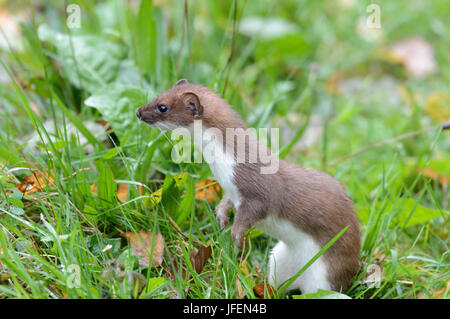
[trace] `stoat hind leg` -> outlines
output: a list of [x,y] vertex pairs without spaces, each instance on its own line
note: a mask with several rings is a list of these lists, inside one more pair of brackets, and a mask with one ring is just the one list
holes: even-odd
[[[303,243],[298,243],[292,246],[287,246],[284,242],[280,241],[273,249],[269,259],[269,283],[274,286],[279,286],[285,281],[293,276],[319,251],[316,246],[306,245]],[[318,260],[317,260],[290,285],[286,291],[296,289],[300,289],[302,293],[310,293],[315,292],[319,289],[331,290],[331,286],[327,278],[327,268],[321,256]]]

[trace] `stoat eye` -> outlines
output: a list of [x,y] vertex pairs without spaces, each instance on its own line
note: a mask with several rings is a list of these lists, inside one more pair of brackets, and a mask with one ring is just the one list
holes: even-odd
[[167,106],[163,104],[162,105],[158,105],[158,107],[157,108],[160,113],[164,113],[168,111],[169,110],[168,106]]

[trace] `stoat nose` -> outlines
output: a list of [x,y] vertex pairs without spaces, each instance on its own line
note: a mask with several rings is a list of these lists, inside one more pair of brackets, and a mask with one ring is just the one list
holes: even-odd
[[137,116],[140,121],[142,117],[142,113],[141,108],[139,108],[136,113],[136,117]]

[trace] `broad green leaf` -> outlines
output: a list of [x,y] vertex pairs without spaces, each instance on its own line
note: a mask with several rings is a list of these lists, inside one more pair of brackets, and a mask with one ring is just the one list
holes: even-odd
[[161,277],[157,277],[155,278],[150,278],[147,283],[147,292],[151,292],[159,287],[165,283],[165,278]]
[[263,59],[269,57],[274,59],[285,60],[297,60],[303,56],[308,50],[308,45],[303,38],[299,33],[295,33],[291,34],[288,34],[278,38],[275,38],[259,42],[255,50],[258,59]]
[[98,197],[102,200],[102,204],[107,207],[109,207],[115,203],[115,199],[117,187],[116,181],[115,183],[114,179],[113,174],[111,170],[108,166],[104,165],[101,170],[97,182],[97,193]]
[[161,204],[165,211],[173,217],[175,216],[179,206],[179,202],[181,201],[181,191],[176,185],[174,178],[168,174],[165,177],[164,183],[162,189],[162,193]]
[[177,215],[176,222],[179,226],[180,225],[185,221],[187,220],[192,209],[192,205],[194,200],[194,195],[195,187],[194,182],[190,178],[186,186],[186,191],[183,198],[180,203]]
[[[381,214],[394,214],[395,216],[389,226],[392,227],[399,225],[405,227],[409,227],[420,224],[424,224],[432,219],[450,213],[434,209],[418,204],[416,199],[413,198],[399,199],[396,203],[392,202],[388,203]],[[370,208],[361,207],[357,209],[358,216],[361,223],[365,224],[368,222],[370,214]],[[381,209],[377,205],[374,209],[378,210]]]
[[318,292],[299,295],[294,295],[293,298],[296,299],[352,299],[352,298],[344,294],[333,291],[323,290],[324,289],[320,289],[317,291]]
[[106,159],[110,159],[115,157],[119,152],[118,148],[113,148],[109,150],[108,150],[105,154],[103,158]]
[[[24,205],[21,199],[16,198],[11,196],[8,196],[8,200],[11,204],[15,206],[15,208],[23,209]],[[20,211],[16,210],[13,212],[16,213]],[[22,214],[23,212],[23,210],[22,209]]]
[[406,198],[396,209],[400,211],[399,215],[394,218],[394,222],[399,225],[405,227],[409,227],[420,224],[423,224],[434,218],[441,216],[445,214],[445,212],[434,209],[418,204],[416,199],[411,198]]
[[252,239],[262,236],[264,233],[264,231],[260,229],[256,228],[252,228],[249,233],[250,238]]
[[122,43],[104,36],[94,35],[70,35],[61,33],[52,29],[46,25],[41,25],[38,30],[38,35],[41,40],[50,42],[56,47],[57,53],[57,59],[59,59],[67,76],[71,83],[90,92],[94,92],[112,82],[116,79],[119,73],[121,62],[127,57],[127,49]]
[[182,186],[186,181],[188,177],[188,173],[184,172],[186,173],[180,173],[173,177],[177,186],[178,187]]
[[147,95],[145,90],[135,87],[125,86],[121,84],[112,84],[103,88],[88,98],[85,102],[86,105],[97,109],[102,115],[105,120],[109,122],[122,144],[126,138],[128,144],[136,143],[138,138],[148,143],[151,129],[144,124],[140,122],[136,116],[136,110],[147,103]]

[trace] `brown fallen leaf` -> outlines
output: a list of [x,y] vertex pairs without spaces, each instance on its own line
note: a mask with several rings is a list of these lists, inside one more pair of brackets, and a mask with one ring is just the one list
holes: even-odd
[[39,191],[43,190],[46,187],[50,185],[54,185],[54,180],[49,176],[47,172],[42,172],[35,170],[37,171],[34,171],[24,179],[23,183],[16,186],[16,188],[20,191],[25,194],[30,194]]
[[[194,269],[197,273],[201,273],[207,262],[211,254],[212,250],[211,245],[205,246],[207,245],[200,245],[200,248],[195,252],[191,252],[190,257],[190,261]],[[184,263],[184,257],[173,260],[173,265],[170,265],[168,270],[170,278],[175,279],[175,273],[179,272],[180,268],[182,269],[182,278],[186,280],[187,267]],[[189,281],[192,277],[189,273]]]
[[215,180],[211,179],[206,179],[196,184],[196,186],[195,199],[205,201],[211,203],[217,200],[219,197],[221,191],[221,187],[220,186]]
[[[121,183],[119,183],[117,189],[116,195],[118,199],[122,202],[124,202],[127,200],[127,196],[129,184]],[[90,189],[92,193],[97,193],[97,186],[96,184],[92,184]],[[139,194],[143,194],[143,190],[142,186],[138,185],[138,188]]]
[[[134,254],[141,257],[138,264],[142,267],[149,267],[150,263],[150,254],[152,254],[152,262],[157,266],[161,266],[163,261],[164,249],[164,239],[160,233],[153,234],[153,232],[149,231],[142,231],[142,230],[137,233],[130,232],[122,233],[121,236],[128,239],[132,250]],[[154,237],[154,243],[152,242]]]
[[[274,288],[269,284],[259,284],[253,287],[253,291],[258,298],[262,299],[266,299],[268,295],[269,299],[270,298],[274,295],[275,291],[275,288]],[[265,292],[267,292],[267,296],[266,297]]]
[[[424,176],[430,179],[438,181],[441,185],[447,184],[449,183],[450,177],[448,176],[442,175],[431,168],[427,167],[429,168],[424,168],[422,172]],[[420,172],[420,168],[418,171]]]
[[191,263],[193,267],[197,273],[201,273],[208,260],[211,255],[212,250],[211,246],[207,246],[203,245],[198,249],[197,253],[191,254],[190,259]]
[[117,192],[116,194],[119,200],[123,202],[127,200],[128,186],[128,184],[118,184]]

